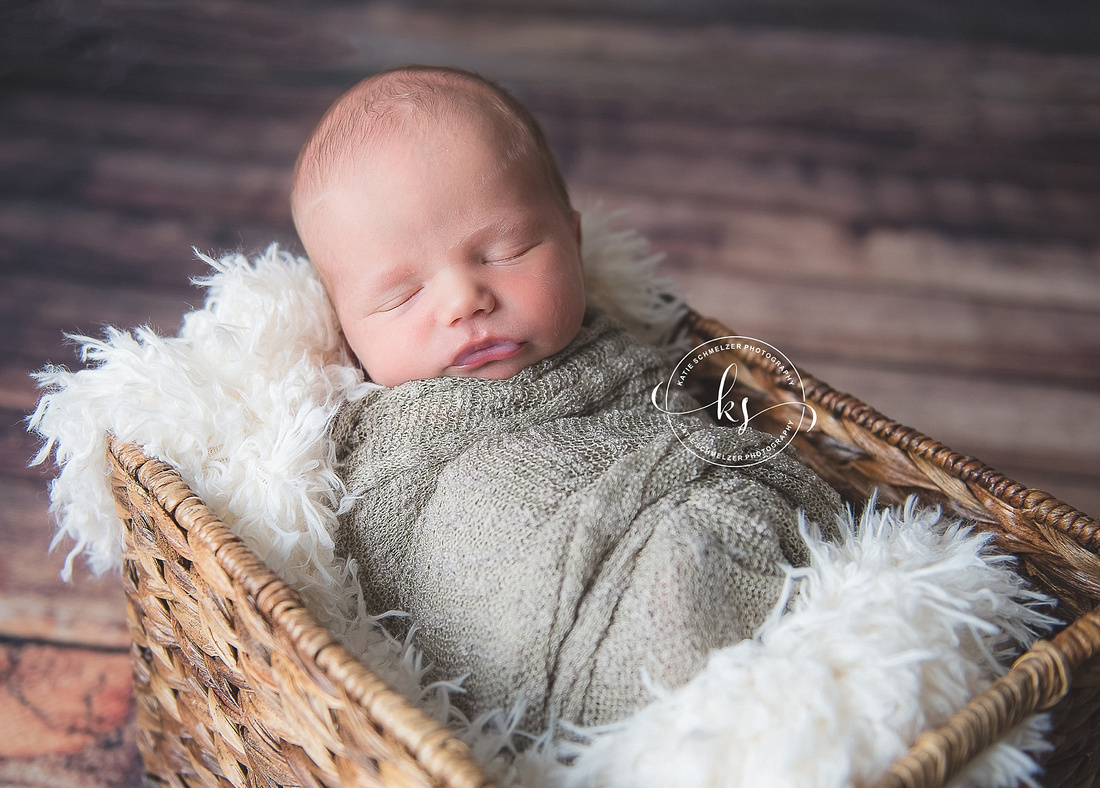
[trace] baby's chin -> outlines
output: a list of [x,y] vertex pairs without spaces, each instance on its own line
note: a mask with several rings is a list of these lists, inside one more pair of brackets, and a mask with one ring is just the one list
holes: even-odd
[[465,370],[448,367],[438,371],[390,378],[383,376],[372,376],[364,370],[365,379],[369,382],[391,388],[407,383],[422,380],[427,380],[454,377],[493,380],[504,380],[512,377],[541,359],[534,361],[517,364],[511,360],[490,362],[475,369]]
[[498,361],[490,361],[474,369],[468,370],[449,368],[444,372],[443,376],[473,378],[489,380],[503,380],[513,377],[542,358],[536,358],[532,360],[509,359]]

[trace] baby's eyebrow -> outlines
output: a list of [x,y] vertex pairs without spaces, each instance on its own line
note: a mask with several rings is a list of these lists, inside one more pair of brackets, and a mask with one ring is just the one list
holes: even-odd
[[535,224],[534,217],[525,211],[509,217],[499,216],[477,227],[470,230],[460,242],[460,245],[466,246],[483,240],[487,237],[494,237],[504,235],[513,235],[527,230]]

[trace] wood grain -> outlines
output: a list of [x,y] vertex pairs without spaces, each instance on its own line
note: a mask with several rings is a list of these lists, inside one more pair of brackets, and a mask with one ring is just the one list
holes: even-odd
[[61,647],[21,641],[0,643],[0,767],[0,782],[9,786],[48,786],[90,788],[140,785],[141,768],[134,737],[132,688],[128,652]]

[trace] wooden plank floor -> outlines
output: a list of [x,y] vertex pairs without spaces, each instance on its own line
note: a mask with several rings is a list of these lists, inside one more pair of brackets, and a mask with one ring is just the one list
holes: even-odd
[[25,467],[36,447],[21,425],[38,398],[28,374],[48,363],[76,364],[62,333],[147,323],[169,333],[201,295],[187,280],[205,272],[190,250],[255,252],[274,240],[297,250],[286,201],[290,164],[310,127],[340,91],[381,66],[415,60],[475,68],[514,90],[542,120],[578,201],[627,211],[621,222],[648,235],[697,308],[782,349],[797,365],[956,448],[1092,513],[1100,512],[1100,66],[1088,4],[1068,4],[1066,16],[1037,25],[1022,1],[998,5],[1004,20],[952,11],[958,29],[919,22],[936,2],[902,2],[876,17],[867,4],[835,0],[828,7],[851,10],[849,30],[795,1],[772,13],[763,2],[741,2],[739,16],[702,2],[664,11],[659,5],[546,0],[518,13],[501,1],[391,3],[101,0],[89,3],[24,2],[0,13],[0,405],[0,785],[137,786],[141,769],[134,744],[123,607],[117,578],[58,581],[65,547],[51,555],[46,472]]

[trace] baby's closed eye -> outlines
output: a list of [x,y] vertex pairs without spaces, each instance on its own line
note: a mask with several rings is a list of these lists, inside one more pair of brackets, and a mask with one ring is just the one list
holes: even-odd
[[521,245],[503,249],[495,250],[486,256],[485,262],[491,264],[500,265],[512,263],[518,261],[531,251],[541,244],[541,242],[529,242]]
[[413,299],[422,289],[419,285],[400,292],[387,300],[382,304],[376,308],[375,312],[388,312],[404,305]]

